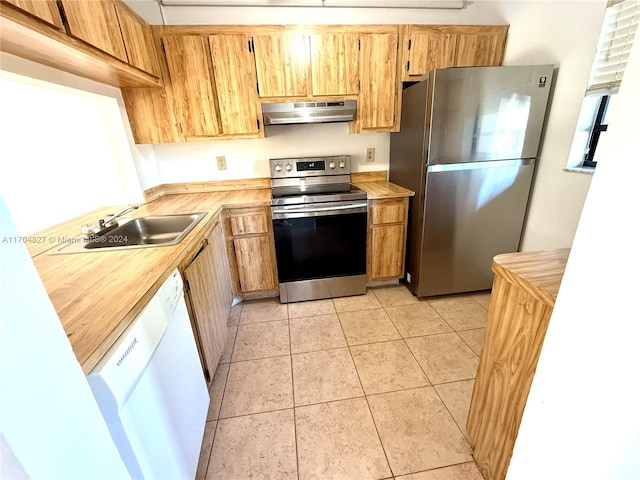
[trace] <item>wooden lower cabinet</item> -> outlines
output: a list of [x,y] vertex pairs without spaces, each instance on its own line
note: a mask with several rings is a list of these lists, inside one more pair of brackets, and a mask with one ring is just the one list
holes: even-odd
[[259,207],[257,208],[249,208],[229,209],[226,214],[225,227],[227,238],[227,247],[234,294],[241,296],[247,294],[263,292],[275,292],[278,287],[273,231],[269,207]]
[[367,260],[368,280],[373,281],[382,281],[402,278],[404,274],[404,267],[406,240],[408,203],[408,197],[370,200],[369,211]]
[[502,254],[494,257],[492,269],[495,274],[488,314],[484,341],[481,353],[466,426],[473,448],[473,456],[485,480],[505,480],[524,410],[569,253],[569,248],[551,251],[525,252]]
[[200,356],[207,383],[211,382],[217,366],[225,347],[228,338],[227,319],[231,308],[233,297],[227,259],[224,235],[221,223],[218,219],[211,232],[203,242],[202,247],[190,264],[184,269],[183,274],[185,282],[185,295],[199,349]]

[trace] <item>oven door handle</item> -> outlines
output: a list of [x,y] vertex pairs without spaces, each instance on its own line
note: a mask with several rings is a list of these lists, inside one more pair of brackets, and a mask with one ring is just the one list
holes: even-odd
[[352,213],[366,213],[367,203],[363,202],[359,203],[326,207],[319,207],[310,206],[306,208],[294,207],[276,208],[272,208],[272,214],[274,218],[281,218],[305,216],[316,216],[345,214]]

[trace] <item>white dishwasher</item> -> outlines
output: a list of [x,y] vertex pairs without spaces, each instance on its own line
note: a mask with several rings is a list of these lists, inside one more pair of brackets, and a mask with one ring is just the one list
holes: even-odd
[[87,377],[89,383],[116,445],[132,477],[136,479],[194,479],[208,410],[209,397],[183,295],[183,285],[179,272],[175,270],[142,311]]

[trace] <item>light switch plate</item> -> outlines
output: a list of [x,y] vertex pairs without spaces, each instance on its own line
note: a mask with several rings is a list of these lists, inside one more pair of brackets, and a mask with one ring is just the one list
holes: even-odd
[[225,156],[218,156],[216,157],[217,165],[217,169],[220,170],[225,170],[227,169],[226,158]]

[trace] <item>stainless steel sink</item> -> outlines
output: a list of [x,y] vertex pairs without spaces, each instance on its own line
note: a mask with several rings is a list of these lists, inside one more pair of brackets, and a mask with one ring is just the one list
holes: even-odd
[[53,249],[50,253],[57,254],[78,253],[96,251],[107,251],[175,245],[179,243],[198,223],[206,214],[205,212],[187,214],[151,216],[135,218],[120,218],[117,226],[86,242],[81,236],[75,237]]

